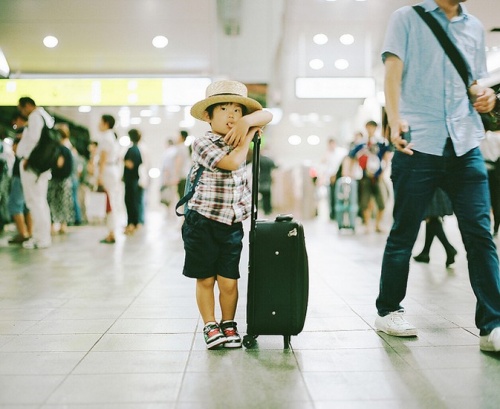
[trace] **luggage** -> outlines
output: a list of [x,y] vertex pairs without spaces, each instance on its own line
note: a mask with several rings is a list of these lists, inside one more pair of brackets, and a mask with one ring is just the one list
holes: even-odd
[[337,180],[335,187],[335,214],[339,230],[348,229],[355,231],[355,226],[359,208],[358,203],[358,189],[357,182],[353,179],[349,177],[342,177]]
[[282,335],[284,339],[284,348],[289,349],[291,336],[299,334],[303,328],[307,311],[309,278],[308,277],[308,263],[303,228],[301,224],[293,219],[293,215],[278,215],[275,220],[257,220],[259,158],[260,138],[254,136],[251,227],[250,232],[250,249],[247,303],[247,334],[243,339],[243,344],[247,349],[255,346],[257,335]]

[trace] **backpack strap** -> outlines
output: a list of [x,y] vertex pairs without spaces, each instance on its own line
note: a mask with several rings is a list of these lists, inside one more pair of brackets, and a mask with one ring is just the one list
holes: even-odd
[[[200,165],[198,169],[194,180],[189,190],[177,203],[175,207],[175,211],[177,216],[182,217],[180,216],[185,216],[185,213],[180,213],[179,214],[178,209],[184,205],[186,205],[189,200],[193,197],[196,187],[200,179],[201,175],[205,168],[204,167]],[[188,179],[189,180],[190,179],[190,175],[189,174]]]

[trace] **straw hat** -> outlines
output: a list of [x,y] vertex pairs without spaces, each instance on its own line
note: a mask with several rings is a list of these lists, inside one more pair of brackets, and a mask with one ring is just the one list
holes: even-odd
[[204,115],[204,111],[210,106],[219,103],[238,103],[246,107],[249,113],[262,109],[261,104],[255,100],[247,96],[248,91],[245,85],[236,81],[223,80],[221,81],[213,82],[206,88],[206,98],[193,105],[190,112],[193,117],[201,120],[205,120]]

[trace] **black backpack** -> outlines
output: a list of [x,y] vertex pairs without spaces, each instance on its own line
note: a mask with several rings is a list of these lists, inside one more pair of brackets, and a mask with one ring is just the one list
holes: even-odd
[[44,124],[39,141],[32,151],[28,158],[28,168],[38,175],[56,166],[57,160],[60,153],[60,143],[61,139],[59,133],[56,129],[47,127],[45,119],[42,114],[42,117]]

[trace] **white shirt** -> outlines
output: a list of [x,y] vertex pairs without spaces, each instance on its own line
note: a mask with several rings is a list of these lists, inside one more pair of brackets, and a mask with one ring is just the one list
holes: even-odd
[[20,158],[28,158],[30,154],[40,139],[42,130],[44,125],[44,118],[46,124],[51,129],[54,125],[54,120],[42,107],[38,107],[31,112],[31,113],[28,117],[28,124],[23,131],[23,136],[18,145],[16,154]]
[[117,165],[119,160],[120,146],[114,134],[113,130],[109,129],[102,133],[102,134],[98,141],[97,151],[97,155],[100,156],[103,151],[107,153],[106,160],[106,166],[113,165]]

